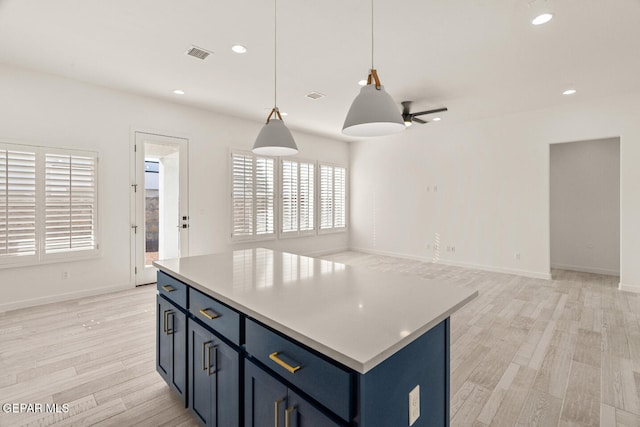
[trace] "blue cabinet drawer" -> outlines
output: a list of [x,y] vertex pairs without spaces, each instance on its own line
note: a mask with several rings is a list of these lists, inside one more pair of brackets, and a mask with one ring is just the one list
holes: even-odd
[[208,296],[201,293],[193,288],[189,288],[189,312],[195,317],[207,326],[220,334],[236,345],[240,345],[240,315],[232,309]]
[[187,285],[166,274],[161,271],[157,271],[157,285],[158,293],[164,296],[173,302],[179,307],[186,310],[187,305],[186,301],[187,295]]
[[246,351],[251,355],[287,381],[296,386],[330,410],[345,420],[350,420],[353,415],[353,402],[352,397],[353,377],[351,372],[327,361],[289,339],[283,337],[247,318],[245,327],[246,333]]

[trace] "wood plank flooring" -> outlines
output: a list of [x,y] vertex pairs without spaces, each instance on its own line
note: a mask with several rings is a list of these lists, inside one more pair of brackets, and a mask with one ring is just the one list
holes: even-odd
[[[640,426],[640,295],[621,292],[615,289],[619,278],[555,270],[551,281],[351,252],[342,252],[324,258],[344,263],[428,278],[442,278],[461,286],[480,290],[481,295],[451,318],[451,426]],[[0,404],[15,403],[70,404],[67,413],[4,413],[0,406],[0,426],[96,425],[101,426],[196,426],[196,422],[173,395],[155,370],[155,287],[150,286],[101,296],[0,313]]]

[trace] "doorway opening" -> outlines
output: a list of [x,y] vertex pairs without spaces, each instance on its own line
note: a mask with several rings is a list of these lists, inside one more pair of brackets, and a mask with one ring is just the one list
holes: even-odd
[[187,169],[188,147],[186,139],[137,132],[135,147],[136,181],[133,187],[136,197],[135,222],[133,227],[135,244],[135,264],[134,271],[136,286],[156,282],[156,270],[152,263],[157,260],[188,256],[188,229],[189,225],[188,206],[188,188]]
[[592,275],[601,275],[612,276],[610,280],[597,279],[616,286],[620,270],[620,138],[615,138],[602,139],[554,144],[550,145],[550,261],[552,278],[559,279],[572,275],[584,273],[582,278],[586,280]]

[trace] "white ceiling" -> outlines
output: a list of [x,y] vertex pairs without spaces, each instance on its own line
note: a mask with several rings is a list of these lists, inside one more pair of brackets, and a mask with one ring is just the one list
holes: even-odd
[[[548,25],[532,27],[529,0],[375,0],[375,64],[384,85],[398,103],[413,99],[415,110],[446,106],[451,110],[443,115],[443,121],[463,121],[640,89],[640,0],[546,0],[556,16]],[[253,0],[219,1],[205,0],[0,0],[0,62],[27,67],[84,81],[263,121],[273,103],[273,2]],[[349,140],[340,133],[345,114],[359,89],[357,82],[366,77],[370,64],[370,3],[366,0],[278,0],[278,104],[289,127]],[[183,54],[191,44],[216,52],[203,62]],[[236,42],[250,49],[244,56],[233,53],[229,48]],[[304,95],[315,90],[328,96],[315,102]],[[580,91],[572,97],[561,96],[561,92],[571,85]],[[179,97],[171,92],[178,87],[187,93]]]

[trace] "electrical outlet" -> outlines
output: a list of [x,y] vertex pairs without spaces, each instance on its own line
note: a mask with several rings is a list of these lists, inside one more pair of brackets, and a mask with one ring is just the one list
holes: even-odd
[[420,416],[420,387],[418,384],[414,389],[410,391],[409,396],[409,426],[412,426],[417,420]]
[[514,256],[516,260],[520,260],[521,256],[519,252],[516,252],[514,255]]
[[69,278],[69,272],[67,271],[62,271],[61,275],[61,279],[65,280]]

